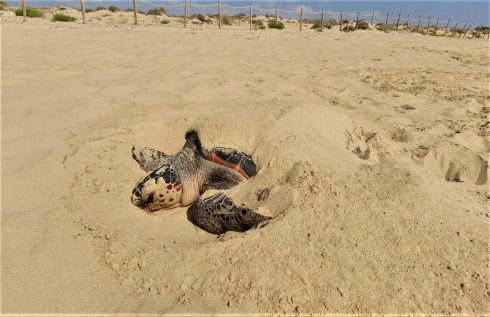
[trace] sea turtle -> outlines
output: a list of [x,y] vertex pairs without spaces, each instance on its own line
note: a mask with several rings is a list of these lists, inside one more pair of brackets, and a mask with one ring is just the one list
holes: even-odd
[[217,193],[207,198],[201,198],[202,193],[210,189],[225,190],[256,174],[256,167],[250,155],[238,150],[218,147],[208,151],[202,146],[198,131],[190,128],[185,135],[186,142],[181,151],[172,156],[150,148],[137,148],[133,146],[132,156],[144,171],[149,172],[133,189],[131,200],[134,205],[149,212],[163,209],[190,206],[187,211],[187,217],[192,223],[206,231],[215,234],[221,234],[227,231],[236,231],[243,232],[270,218],[256,213],[250,209],[236,206],[232,199],[222,192]]

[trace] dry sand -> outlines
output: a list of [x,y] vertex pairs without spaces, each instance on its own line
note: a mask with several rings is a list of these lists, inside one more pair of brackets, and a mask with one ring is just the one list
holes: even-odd
[[[331,30],[321,33],[308,30],[301,33],[288,24],[286,30],[248,31],[245,26],[219,30],[192,26],[187,29],[157,25],[62,24],[36,18],[23,25],[20,18],[4,16],[2,23],[2,284],[1,301],[3,313],[307,313],[392,313],[489,314],[488,233],[489,74],[488,41],[432,37],[413,34],[361,31],[349,34]],[[144,173],[131,158],[131,145],[151,146],[173,154],[183,145],[183,136],[188,127],[199,127],[205,147],[234,146],[251,153],[259,168],[258,175],[233,189],[241,202],[275,218],[266,226],[243,234],[229,233],[219,237],[206,233],[187,221],[184,207],[148,215],[130,204],[130,190]],[[358,141],[366,159],[357,158],[346,146],[346,130]]]

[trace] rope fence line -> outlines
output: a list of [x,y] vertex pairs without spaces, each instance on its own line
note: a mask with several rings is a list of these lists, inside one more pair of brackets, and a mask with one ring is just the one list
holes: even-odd
[[[184,9],[184,26],[186,28],[188,12],[188,8],[193,7],[201,8],[210,7],[217,7],[218,15],[218,25],[221,30],[222,12],[222,8],[242,10],[249,10],[249,17],[250,29],[252,29],[253,19],[252,21],[253,11],[274,13],[276,22],[279,20],[279,13],[289,13],[298,15],[300,22],[300,30],[302,30],[304,15],[319,15],[320,27],[323,31],[325,18],[339,16],[340,29],[342,32],[342,25],[353,21],[349,21],[346,17],[355,18],[355,30],[359,28],[360,22],[367,23],[363,18],[369,18],[372,25],[384,24],[384,30],[388,31],[388,21],[396,22],[396,30],[399,30],[400,25],[405,27],[415,29],[418,33],[420,28],[425,29],[435,28],[436,35],[439,29],[444,29],[444,36],[449,30],[458,31],[460,38],[463,33],[464,38],[473,25],[472,21],[468,28],[466,27],[470,21],[466,22],[461,30],[456,29],[460,21],[443,20],[435,19],[431,16],[427,19],[420,16],[417,18],[409,15],[405,18],[399,14],[396,16],[389,16],[389,14],[382,16],[376,11],[351,13],[353,12],[334,12],[322,10],[320,11],[307,11],[302,8],[295,10],[289,10],[281,9],[277,7],[268,9],[254,6],[251,1],[248,6],[231,6],[226,4],[222,4],[221,0],[217,0],[217,3],[205,4],[189,3],[187,0],[183,3],[157,4],[147,0],[132,0],[134,16],[134,24],[138,24],[137,19],[137,1],[148,4],[148,5],[165,9],[183,7]],[[82,13],[83,24],[86,23],[84,0],[80,0],[80,9]],[[478,31],[481,32],[489,38],[489,27],[481,25]],[[24,22],[26,21],[26,0],[21,0]],[[241,12],[240,15],[247,16]],[[421,23],[427,23],[426,25],[421,25]],[[350,25],[350,31],[352,26]]]
[[[189,4],[189,6],[194,7],[210,7],[217,6],[217,4],[206,4],[208,5],[201,4],[203,5],[195,4]],[[224,4],[223,6],[225,6]]]
[[170,5],[166,4],[164,5],[155,4],[151,2],[144,0],[139,0],[137,1],[141,1],[141,2],[149,4],[156,7],[168,8],[181,7],[185,6],[185,4],[180,4]]
[[222,7],[234,9],[249,9],[249,6],[235,7],[234,6],[222,5]]
[[251,7],[255,10],[266,12],[273,12],[276,10],[274,9],[266,9],[257,7],[253,7],[253,6]]
[[300,12],[301,11],[297,11],[293,10],[295,11],[287,10],[278,9],[279,12],[291,13],[295,13],[299,14]]

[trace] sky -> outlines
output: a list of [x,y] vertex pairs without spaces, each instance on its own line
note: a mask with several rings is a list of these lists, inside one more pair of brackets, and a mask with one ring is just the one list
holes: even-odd
[[[346,0],[328,1],[277,0],[266,1],[262,0],[252,0],[254,5],[263,8],[272,8],[277,4],[279,8],[287,10],[298,10],[302,6],[305,11],[317,11],[324,10],[332,13],[341,11],[353,14],[360,11],[366,15],[365,19],[369,20],[368,16],[369,12],[375,11],[379,22],[384,21],[384,17],[389,14],[391,23],[400,13],[402,17],[401,22],[409,16],[415,19],[414,24],[420,15],[425,22],[431,16],[431,24],[439,17],[443,24],[449,20],[453,27],[457,20],[461,28],[466,21],[473,23],[473,27],[480,25],[489,25],[489,1],[453,0],[414,0],[410,1],[398,0],[385,1],[379,0],[366,0],[350,1]],[[102,5],[106,6],[113,4],[123,9],[131,7],[131,0],[99,0],[85,0],[85,7],[90,8]],[[65,0],[25,0],[34,6],[49,6],[62,5],[74,7],[79,7],[79,1]],[[247,6],[250,0],[222,0],[222,3],[237,6]],[[191,8],[188,13],[214,13],[215,8]],[[185,0],[146,0],[152,3],[158,4],[173,3],[183,3]],[[145,11],[153,7],[150,4],[137,0],[138,9]],[[214,3],[218,0],[187,0],[191,3]],[[244,13],[248,15],[248,10],[228,9],[230,14]],[[171,14],[181,14],[182,7],[166,10]],[[20,5],[20,0],[6,2],[13,7]],[[295,13],[280,13],[284,18],[295,17]],[[316,18],[313,13],[309,18]]]

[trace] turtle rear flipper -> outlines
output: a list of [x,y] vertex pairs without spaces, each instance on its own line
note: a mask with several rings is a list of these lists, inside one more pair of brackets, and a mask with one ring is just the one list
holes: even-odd
[[232,199],[227,196],[223,193],[219,193],[204,199],[200,199],[196,202],[188,209],[187,214],[188,220],[205,231],[215,234],[221,234],[227,231],[232,231],[243,232],[252,228],[262,222],[271,219],[270,217],[263,216],[247,208],[236,206]]
[[216,147],[211,150],[207,152],[205,156],[207,160],[208,160],[235,170],[247,179],[257,174],[256,166],[251,157],[251,156],[239,150],[234,149],[230,148]]

